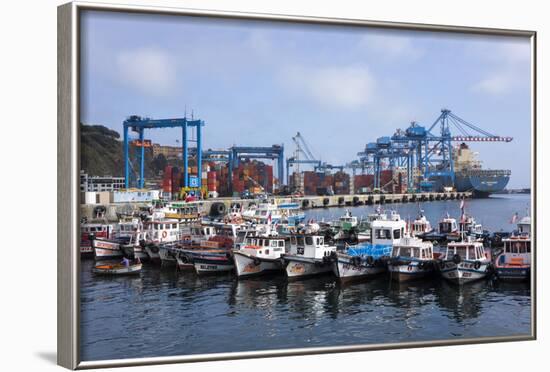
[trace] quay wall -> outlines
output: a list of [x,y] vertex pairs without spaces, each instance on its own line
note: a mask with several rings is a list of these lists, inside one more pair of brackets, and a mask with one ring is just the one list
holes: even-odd
[[[293,197],[276,197],[278,203],[294,202],[299,204],[304,209],[338,207],[364,205],[378,205],[394,203],[422,202],[448,200],[454,200],[473,197],[471,192],[449,192],[447,193],[426,193],[404,194],[376,194],[354,195],[315,196]],[[130,202],[128,203],[90,204],[82,204],[80,208],[81,218],[85,218],[90,221],[94,219],[98,207],[104,207],[105,212],[103,219],[110,221],[118,221],[118,214],[130,214],[150,205],[144,202]],[[228,211],[231,207],[246,208],[258,202],[257,200],[251,199],[216,198],[196,202],[202,215],[208,215],[213,204],[216,203],[223,203]]]

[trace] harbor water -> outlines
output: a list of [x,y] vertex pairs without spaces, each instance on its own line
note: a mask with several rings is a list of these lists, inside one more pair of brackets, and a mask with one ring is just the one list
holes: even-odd
[[[485,280],[459,287],[447,283],[437,277],[405,284],[392,283],[385,277],[341,285],[332,275],[290,282],[282,275],[239,280],[233,275],[197,277],[193,272],[177,273],[174,268],[160,270],[158,266],[145,264],[140,277],[98,277],[91,274],[94,260],[82,260],[81,265],[81,357],[83,361],[278,349],[455,339],[488,336],[526,335],[531,331],[531,290],[527,283],[503,283]],[[466,211],[491,231],[510,231],[515,227],[509,222],[514,213],[524,216],[530,203],[529,195],[508,195],[466,201]],[[424,202],[420,206],[434,226],[446,213],[459,219],[459,202],[455,201]],[[343,215],[346,208],[308,209],[307,218],[331,220]],[[414,203],[387,205],[382,208],[396,210],[404,219],[417,217],[419,206]],[[354,215],[365,216],[375,210],[373,206],[348,207]]]

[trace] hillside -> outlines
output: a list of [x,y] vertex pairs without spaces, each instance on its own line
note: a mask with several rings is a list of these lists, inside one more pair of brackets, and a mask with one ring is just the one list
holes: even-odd
[[[119,133],[104,126],[100,125],[87,125],[81,124],[80,128],[81,132],[81,169],[88,174],[98,176],[110,175],[115,176],[124,176],[123,146]],[[145,156],[145,174],[146,178],[151,177],[159,172],[157,165],[159,161],[153,162],[152,153],[151,149],[146,149]],[[138,169],[134,147],[130,147],[131,157],[134,169]]]

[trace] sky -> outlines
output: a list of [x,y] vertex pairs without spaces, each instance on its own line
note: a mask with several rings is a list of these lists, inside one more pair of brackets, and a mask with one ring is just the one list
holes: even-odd
[[[515,138],[509,143],[471,143],[469,147],[478,152],[485,168],[513,170],[508,188],[530,187],[531,112],[531,54],[529,38],[337,26],[109,12],[84,11],[81,21],[81,123],[104,125],[121,133],[123,120],[132,114],[159,119],[188,116],[205,121],[203,149],[218,149],[233,146],[265,146],[284,144],[286,157],[292,156],[295,148],[292,138],[299,130],[317,159],[336,165],[354,161],[367,144],[382,136],[391,136],[397,128],[405,129],[413,120],[429,128],[444,108],[490,133]],[[165,145],[177,145],[176,141],[181,135],[177,129],[158,129],[146,132],[146,138]]]

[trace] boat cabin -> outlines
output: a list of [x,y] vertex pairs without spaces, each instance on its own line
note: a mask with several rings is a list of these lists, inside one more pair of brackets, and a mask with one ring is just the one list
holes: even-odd
[[406,225],[405,221],[400,219],[394,220],[376,220],[372,222],[371,227],[371,236],[372,244],[389,245],[393,245],[398,243],[401,238],[405,236]]
[[180,236],[180,228],[178,220],[172,219],[163,219],[159,220],[148,221],[146,230],[149,238],[155,242],[174,242],[179,240]]
[[473,242],[454,242],[448,243],[444,258],[442,259],[447,260],[451,260],[456,255],[458,255],[464,260],[474,261],[487,259],[483,245],[481,242],[471,241]]
[[241,250],[247,253],[250,253],[257,257],[272,258],[277,258],[284,254],[288,252],[288,248],[285,242],[285,237],[279,236],[262,237],[258,236],[259,237],[247,237],[244,242]]
[[397,257],[410,258],[418,260],[431,260],[434,258],[433,253],[433,247],[432,243],[428,242],[424,242],[420,239],[412,237],[405,237],[397,244],[393,246],[392,253],[392,257]]
[[458,226],[456,220],[456,219],[448,217],[442,219],[439,223],[439,233],[442,234],[450,234],[457,233],[458,231]]
[[471,216],[467,216],[465,219],[460,221],[459,224],[459,231],[470,235],[482,235],[484,232],[481,224],[476,223],[475,219]]
[[189,242],[195,244],[199,244],[210,239],[212,237],[216,236],[216,230],[214,225],[208,224],[207,225],[203,224],[193,224],[195,225],[186,226],[182,229],[181,234],[181,239]]
[[410,230],[411,228],[411,235],[414,236],[427,233],[433,230],[430,223],[426,218],[424,215],[420,215],[411,225]]
[[511,265],[515,266],[528,265],[531,263],[531,240],[526,236],[514,236],[510,238],[503,239],[504,247],[502,252],[499,256],[497,260],[498,265]]
[[517,224],[518,230],[519,235],[530,235],[531,233],[531,217],[527,216],[521,219]]
[[334,246],[327,245],[324,240],[324,237],[319,235],[298,234],[290,236],[290,247],[289,254],[296,255],[311,258],[321,259],[326,256],[330,256],[331,253],[336,251],[336,247]]
[[81,235],[83,240],[87,240],[91,234],[97,237],[106,238],[110,238],[113,231],[113,226],[109,224],[95,223],[85,223],[81,225]]
[[338,227],[339,227],[344,230],[349,230],[357,226],[358,224],[358,219],[356,216],[352,216],[351,212],[348,210],[345,215],[339,218],[338,223]]

